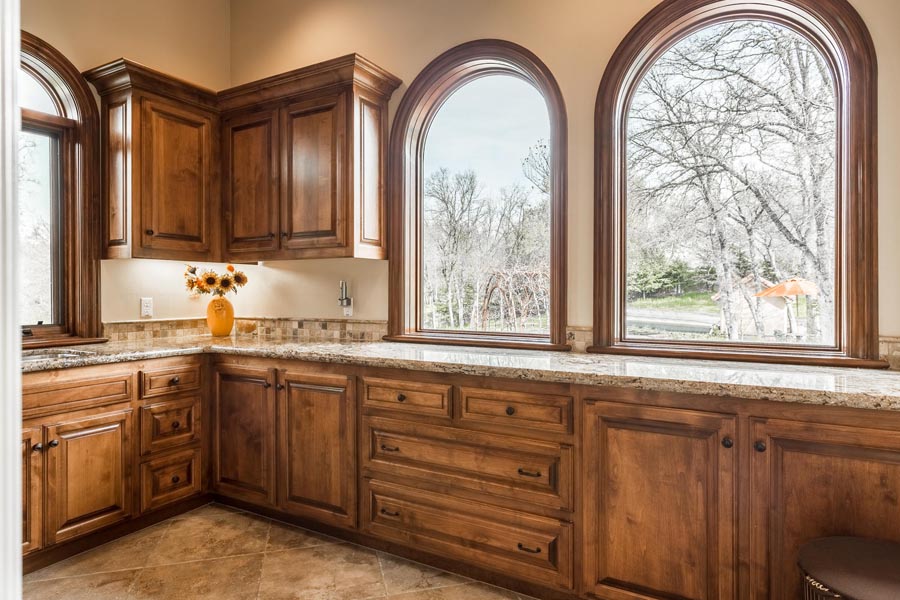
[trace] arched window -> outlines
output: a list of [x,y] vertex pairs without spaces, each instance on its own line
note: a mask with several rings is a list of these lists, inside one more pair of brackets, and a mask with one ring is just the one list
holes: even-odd
[[35,36],[22,32],[21,68],[18,80],[18,94],[22,125],[18,141],[18,194],[21,267],[19,319],[23,329],[23,345],[28,346],[48,346],[93,341],[99,334],[99,286],[98,257],[99,205],[96,197],[99,166],[97,155],[98,111],[90,91],[78,70],[60,53]]
[[735,0],[666,0],[636,26],[616,51],[603,79],[597,101],[597,258],[595,288],[595,351],[758,360],[875,365],[878,357],[877,324],[875,189],[875,61],[872,43],[860,17],[845,0],[764,0],[751,3]]
[[548,69],[528,50],[503,40],[480,40],[455,47],[428,64],[405,93],[393,124],[391,142],[391,269],[389,338],[394,340],[565,349],[565,297],[566,115],[560,91]]

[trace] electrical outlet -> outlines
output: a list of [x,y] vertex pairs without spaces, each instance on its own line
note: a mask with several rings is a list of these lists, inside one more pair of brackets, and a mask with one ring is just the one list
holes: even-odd
[[350,306],[344,306],[343,309],[343,316],[346,317],[351,317],[353,313],[353,310],[352,305],[348,305]]
[[153,298],[141,298],[140,301],[141,318],[153,318]]

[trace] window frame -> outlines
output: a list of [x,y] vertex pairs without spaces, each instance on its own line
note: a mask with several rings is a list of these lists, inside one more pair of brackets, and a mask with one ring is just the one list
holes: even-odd
[[[873,42],[861,17],[847,0],[665,0],[638,22],[615,51],[603,75],[595,106],[595,179],[594,342],[587,352],[672,357],[735,360],[757,362],[884,367],[878,353],[877,242],[877,67]],[[634,92],[656,59],[683,38],[709,25],[742,19],[763,20],[787,27],[810,39],[828,61],[837,92],[837,124],[835,322],[835,345],[829,346],[727,342],[708,343],[676,340],[637,340],[625,336],[625,228],[627,119]]]
[[60,323],[43,325],[22,325],[22,344],[24,349],[83,344],[106,341],[100,338],[99,246],[100,217],[98,193],[99,187],[99,111],[89,87],[76,67],[56,49],[32,34],[21,31],[21,67],[34,77],[50,95],[61,117],[24,108],[20,108],[22,127],[57,136],[59,148],[58,182],[60,203],[59,240],[64,245],[60,250]]
[[[461,44],[441,54],[423,69],[404,94],[393,122],[389,147],[389,243],[390,253],[388,334],[384,339],[394,341],[456,345],[555,350],[570,350],[566,342],[567,228],[567,117],[561,91],[550,71],[533,53],[521,46],[504,40],[484,39]],[[516,77],[533,85],[546,101],[550,126],[551,175],[550,330],[548,335],[507,332],[439,331],[421,328],[421,207],[422,203],[424,150],[429,125],[445,100],[455,91],[473,80],[490,75],[507,75]]]

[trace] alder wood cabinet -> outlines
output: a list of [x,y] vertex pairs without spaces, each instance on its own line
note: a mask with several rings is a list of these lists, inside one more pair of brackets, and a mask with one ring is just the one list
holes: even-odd
[[102,203],[104,208],[104,258],[152,258],[186,260],[209,260],[218,258],[220,199],[218,168],[219,121],[215,93],[123,59],[87,71],[85,75],[101,96]]

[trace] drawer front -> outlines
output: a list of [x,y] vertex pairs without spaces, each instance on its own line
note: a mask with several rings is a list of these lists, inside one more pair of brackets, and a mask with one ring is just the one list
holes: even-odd
[[545,585],[568,589],[572,588],[572,524],[495,507],[376,480],[364,480],[364,526],[366,532],[384,539],[397,542]]
[[367,416],[364,420],[363,439],[366,445],[363,468],[390,474],[421,479],[426,482],[440,483],[513,500],[516,504],[531,503],[553,509],[572,510],[574,459],[571,447],[554,443],[426,425]]
[[185,444],[189,444],[200,439],[201,433],[201,400],[199,396],[171,400],[144,406],[140,408],[140,429],[141,433],[140,448],[141,456],[162,450]]
[[176,393],[198,390],[201,384],[201,372],[199,364],[181,366],[142,371],[140,375],[141,398],[149,398]]
[[571,434],[573,430],[573,397],[566,396],[533,394],[509,391],[462,387],[460,391],[460,419],[462,423],[477,423],[565,434]]
[[141,464],[141,511],[144,512],[188,497],[201,492],[201,449],[190,449],[170,455],[150,460]]
[[125,373],[117,375],[70,381],[55,381],[51,383],[24,386],[22,399],[24,419],[62,411],[68,412],[91,407],[111,404],[132,400],[132,373]]
[[363,381],[363,406],[369,408],[387,409],[394,411],[449,418],[451,414],[451,386],[442,384],[422,383],[367,377]]

